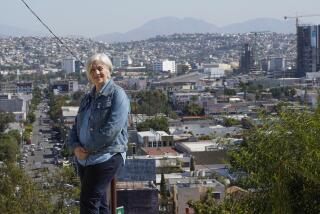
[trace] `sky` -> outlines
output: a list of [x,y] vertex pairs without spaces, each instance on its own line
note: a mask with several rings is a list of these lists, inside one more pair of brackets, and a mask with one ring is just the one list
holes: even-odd
[[[29,5],[50,28],[57,34],[61,36],[66,35],[80,35],[91,37],[109,33],[119,32],[123,33],[136,28],[153,19],[169,16],[181,18],[187,17],[191,17],[203,20],[218,26],[222,26],[257,18],[274,18],[282,20],[284,16],[319,14],[319,17],[308,17],[300,18],[301,22],[312,22],[320,25],[320,0],[134,0],[58,0],[25,0]],[[0,0],[0,26],[4,25],[17,27],[36,32],[47,33],[47,31],[33,15],[28,10],[20,0]]]

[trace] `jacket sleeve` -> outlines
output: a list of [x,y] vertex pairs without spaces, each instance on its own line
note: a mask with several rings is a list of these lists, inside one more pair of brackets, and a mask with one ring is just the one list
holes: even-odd
[[68,136],[68,140],[67,147],[69,154],[73,154],[75,148],[79,146],[82,146],[78,137],[77,130],[77,124],[79,121],[77,120],[78,116],[80,110],[84,104],[84,103],[88,98],[89,95],[87,93],[81,100],[78,113],[75,119],[75,123],[74,124],[70,130]]
[[128,117],[130,109],[130,103],[128,98],[126,94],[123,89],[117,88],[114,92],[110,115],[106,120],[103,126],[93,132],[94,145],[88,145],[88,148],[85,148],[90,152],[94,152],[98,151],[103,148],[112,144],[116,139],[118,135],[122,130],[122,129],[127,128]]
[[69,132],[68,137],[68,141],[67,146],[69,154],[72,155],[74,151],[75,148],[79,146],[81,146],[77,133],[77,117],[76,117],[74,125],[72,127]]

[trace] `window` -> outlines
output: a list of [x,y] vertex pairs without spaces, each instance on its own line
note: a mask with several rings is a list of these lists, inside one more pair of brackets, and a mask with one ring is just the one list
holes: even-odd
[[219,198],[221,197],[219,192],[214,192],[213,194],[213,198],[217,200],[221,199]]

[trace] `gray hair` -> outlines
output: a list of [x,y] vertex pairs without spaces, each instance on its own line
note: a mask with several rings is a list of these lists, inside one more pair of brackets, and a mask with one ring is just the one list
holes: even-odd
[[98,62],[102,63],[108,67],[111,73],[113,69],[113,67],[112,63],[110,59],[106,54],[102,53],[99,53],[95,54],[88,59],[86,66],[86,73],[89,80],[91,81],[90,77],[90,73],[92,66],[92,65],[94,62]]

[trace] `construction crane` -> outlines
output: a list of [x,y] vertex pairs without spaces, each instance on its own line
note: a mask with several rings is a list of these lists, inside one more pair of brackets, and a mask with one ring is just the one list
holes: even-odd
[[284,18],[285,20],[290,19],[295,19],[296,21],[296,27],[298,27],[299,23],[299,18],[306,17],[311,17],[320,16],[320,14],[311,14],[309,15],[303,15],[289,16],[284,16]]

